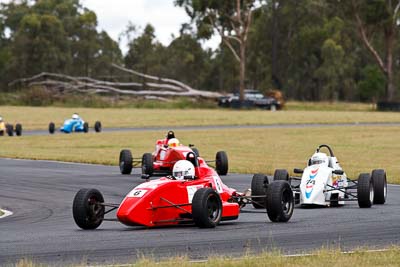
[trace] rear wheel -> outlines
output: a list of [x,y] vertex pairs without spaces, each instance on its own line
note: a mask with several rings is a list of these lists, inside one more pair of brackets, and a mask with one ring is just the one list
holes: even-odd
[[51,123],[50,121],[48,129],[50,134],[54,134],[55,130],[55,125],[52,121]]
[[102,125],[100,121],[96,121],[94,126],[95,130],[95,132],[101,132],[102,129]]
[[152,175],[154,171],[153,164],[153,158],[151,153],[144,153],[142,157],[142,174],[146,174],[151,176]]
[[292,190],[290,185],[287,181],[277,180],[279,181],[274,181],[268,186],[267,191],[267,202],[266,209],[269,219],[273,222],[285,222],[289,221],[293,213],[294,207],[294,199]]
[[131,174],[132,170],[132,162],[133,160],[131,151],[127,149],[123,149],[125,150],[121,150],[119,158],[119,165],[121,174]]
[[15,132],[17,136],[21,136],[22,134],[22,125],[19,123],[17,123],[15,128]]
[[287,170],[283,169],[277,169],[276,171],[275,169],[274,176],[273,180],[275,181],[280,180],[289,181],[289,175]]
[[14,129],[12,124],[7,124],[6,127],[6,131],[8,135],[9,136],[13,136]]
[[371,175],[367,173],[363,173],[359,175],[357,187],[358,203],[360,208],[369,208],[372,206],[374,198],[374,191],[373,180],[371,179]]
[[266,204],[266,189],[265,187],[268,183],[268,179],[266,175],[262,174],[254,174],[251,184],[251,195],[254,196],[265,196],[263,197],[256,197],[252,198],[252,204],[254,208],[258,209],[265,208]]
[[198,227],[203,228],[212,228],[219,224],[222,216],[222,202],[220,198],[219,194],[210,188],[202,188],[197,190],[194,195],[192,201],[192,214],[194,222]]
[[228,159],[227,155],[225,151],[218,151],[216,155],[216,170],[219,175],[226,175],[228,172]]
[[199,157],[200,156],[199,151],[197,148],[191,148],[193,152],[194,152],[197,157]]
[[385,170],[381,169],[376,169],[372,171],[371,178],[373,182],[374,191],[374,195],[373,204],[383,204],[386,202],[387,194],[387,181],[386,174]]
[[73,217],[77,225],[81,228],[87,230],[92,229],[96,229],[102,222],[104,218],[105,207],[101,204],[104,203],[104,199],[101,193],[96,189],[81,189],[76,193],[73,203]]
[[89,129],[89,126],[87,122],[86,121],[83,125],[83,129],[84,133],[88,133]]

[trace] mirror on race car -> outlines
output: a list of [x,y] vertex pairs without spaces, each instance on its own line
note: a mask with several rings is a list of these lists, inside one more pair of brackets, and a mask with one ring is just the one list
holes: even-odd
[[294,173],[298,174],[302,174],[303,173],[303,169],[298,168],[294,168]]
[[343,175],[344,173],[344,171],[342,170],[333,170],[332,173],[338,175]]

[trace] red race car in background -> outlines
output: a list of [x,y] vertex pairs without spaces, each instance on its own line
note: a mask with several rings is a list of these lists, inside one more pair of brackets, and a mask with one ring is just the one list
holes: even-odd
[[192,152],[188,152],[187,159],[178,161],[173,167],[172,176],[168,176],[142,183],[131,190],[120,204],[112,204],[105,202],[102,194],[96,189],[81,189],[76,193],[73,203],[73,216],[76,223],[81,229],[96,229],[105,220],[104,215],[117,209],[116,216],[121,223],[130,226],[142,226],[151,227],[184,224],[194,224],[202,228],[213,228],[221,221],[234,220],[238,218],[241,208],[251,202],[255,208],[265,204],[269,219],[274,222],[287,222],[292,216],[294,204],[293,194],[288,181],[275,181],[269,184],[265,176],[255,175],[252,182],[252,188],[259,186],[265,195],[251,196],[250,189],[244,193],[240,193],[224,184],[214,169],[210,168],[203,159],[199,158]]
[[[184,160],[189,152],[194,152],[198,158],[199,156],[199,150],[193,146],[195,145],[184,146],[180,144],[173,131],[169,131],[165,139],[156,140],[156,150],[152,153],[144,153],[141,160],[134,160],[131,150],[127,149],[120,150],[119,165],[121,174],[131,174],[132,168],[141,164],[142,173],[144,178],[154,175],[170,175],[173,167],[176,162],[180,160]],[[218,151],[216,155],[215,161],[207,161],[208,163],[215,162],[215,169],[219,175],[226,175],[228,172],[228,158],[225,151]]]

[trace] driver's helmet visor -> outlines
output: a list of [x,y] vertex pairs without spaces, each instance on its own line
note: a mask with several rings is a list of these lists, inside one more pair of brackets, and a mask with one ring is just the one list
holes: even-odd
[[325,163],[325,160],[319,159],[314,159],[311,161],[312,165],[321,164]]
[[186,174],[187,176],[188,171],[175,171],[173,174],[174,178],[175,177],[181,178],[179,177],[183,178]]

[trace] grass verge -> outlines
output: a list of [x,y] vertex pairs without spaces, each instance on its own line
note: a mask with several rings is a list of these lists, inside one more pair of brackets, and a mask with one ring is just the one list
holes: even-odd
[[[358,250],[353,253],[342,253],[338,250],[321,249],[307,256],[301,256],[289,257],[276,252],[266,252],[256,256],[247,256],[237,259],[226,257],[210,257],[206,262],[193,263],[186,257],[177,257],[160,261],[156,261],[152,259],[146,258],[141,259],[128,266],[137,267],[145,267],[149,266],[170,267],[180,266],[182,267],[191,266],[208,267],[210,266],[215,267],[248,266],[257,267],[265,266],[278,267],[283,266],[300,267],[305,266],[312,267],[327,266],[354,267],[377,266],[393,267],[398,265],[400,261],[400,250],[397,246],[384,251],[370,252],[366,250]],[[29,260],[19,260],[15,267],[29,267],[44,266],[35,263]],[[86,266],[86,264],[82,264],[74,266]]]
[[211,125],[261,125],[284,124],[298,124],[311,123],[315,124],[344,123],[373,122],[400,122],[400,113],[390,112],[346,111],[292,111],[288,110],[273,112],[262,110],[242,110],[242,111],[222,109],[145,109],[125,108],[119,109],[107,108],[101,109],[97,108],[71,108],[49,107],[26,107],[2,106],[0,110],[0,114],[6,122],[15,124],[17,122],[22,123],[24,129],[47,129],[50,121],[54,122],[58,127],[75,112],[79,113],[84,120],[88,121],[92,127],[95,121],[100,120],[105,128],[110,127],[142,127],[161,126],[165,127],[184,126]]
[[[228,152],[230,172],[251,173],[263,172],[271,175],[275,169],[282,168],[288,169],[290,172],[296,167],[304,168],[308,159],[312,155],[319,144],[330,144],[349,178],[357,178],[360,172],[370,172],[374,169],[383,168],[387,171],[389,183],[400,183],[400,166],[397,161],[400,156],[400,144],[399,135],[400,127],[396,126],[381,127],[375,126],[350,126],[346,127],[278,129],[235,129],[183,131],[175,132],[182,144],[194,143],[200,151],[200,155],[207,159],[215,159],[215,153],[220,150],[224,150]],[[27,136],[8,138],[3,138],[0,153],[0,157],[59,160],[64,161],[117,165],[119,151],[124,148],[132,149],[133,157],[140,160],[143,153],[153,151],[155,140],[163,137],[166,132],[156,131],[147,132],[127,132],[76,134],[60,134],[44,136]]]

